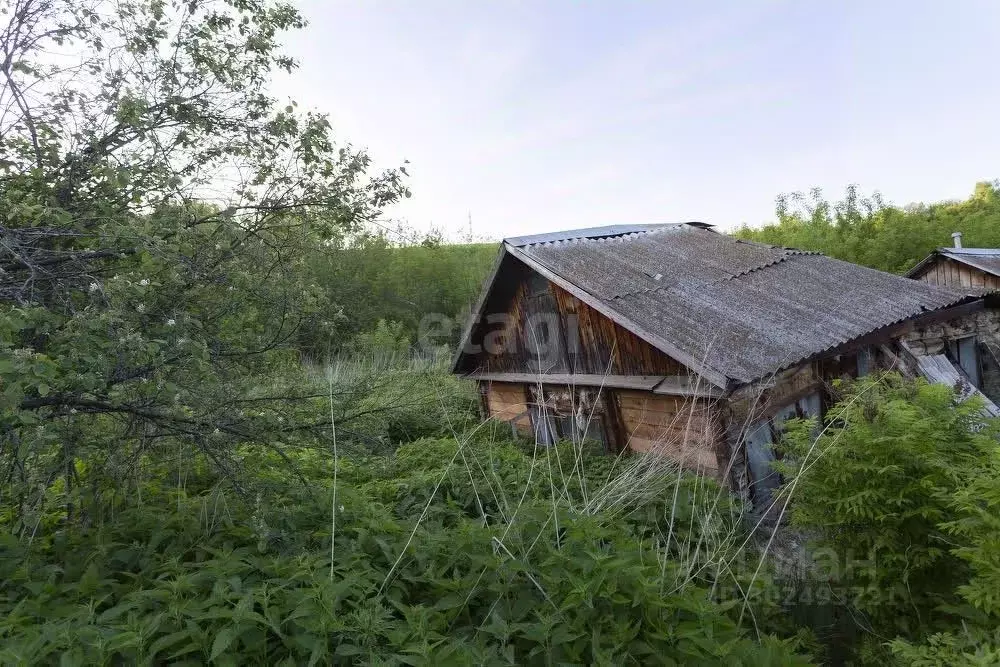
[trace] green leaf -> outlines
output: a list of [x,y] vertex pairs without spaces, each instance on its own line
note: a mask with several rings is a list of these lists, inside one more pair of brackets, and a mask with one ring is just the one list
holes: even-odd
[[213,642],[210,656],[210,660],[214,660],[226,651],[238,635],[235,629],[231,627],[225,627],[216,636]]

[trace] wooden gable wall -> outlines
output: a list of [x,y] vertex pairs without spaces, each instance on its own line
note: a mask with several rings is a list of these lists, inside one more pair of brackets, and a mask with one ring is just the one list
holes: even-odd
[[459,371],[464,372],[503,373],[563,373],[605,375],[688,375],[688,368],[541,276],[519,261],[513,260],[499,274],[486,305],[484,317],[474,329],[472,343],[478,352],[467,355]]
[[1000,289],[1000,278],[989,273],[950,258],[938,256],[916,279],[932,284],[951,287],[966,288]]

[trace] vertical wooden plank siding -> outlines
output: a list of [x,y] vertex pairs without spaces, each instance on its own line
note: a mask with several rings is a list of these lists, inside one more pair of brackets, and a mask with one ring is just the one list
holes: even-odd
[[[477,342],[484,348],[475,358],[466,362],[464,371],[548,373],[562,373],[626,375],[687,375],[687,368],[626,329],[591,308],[563,289],[546,280],[547,292],[533,295],[528,285],[533,273],[525,266],[519,271],[511,271],[509,275],[517,282],[510,287],[505,303],[492,304],[493,310],[480,325]],[[536,317],[546,318],[556,327],[551,333],[549,354],[543,359],[537,354],[531,325]]]
[[960,288],[979,288],[1000,290],[1000,277],[994,275],[963,263],[947,258],[938,257],[918,278],[919,280],[936,285]]
[[[571,294],[554,284],[550,284],[562,320],[567,331],[575,330],[571,340],[579,342],[573,358],[574,372],[590,374],[642,375],[680,375],[688,373],[686,367],[657,349],[628,330],[594,310]],[[575,318],[577,325],[572,326]]]

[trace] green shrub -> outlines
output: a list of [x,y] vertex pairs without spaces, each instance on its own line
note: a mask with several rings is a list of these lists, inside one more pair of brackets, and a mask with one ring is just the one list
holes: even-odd
[[[816,537],[812,546],[831,557],[825,581],[814,583],[831,586],[836,598],[851,607],[863,630],[882,637],[900,635],[900,641],[919,641],[933,633],[957,629],[962,618],[972,622],[982,622],[984,611],[996,611],[998,526],[996,516],[998,492],[996,469],[996,424],[985,424],[976,400],[958,404],[950,388],[891,375],[866,379],[846,387],[843,399],[827,413],[827,428],[818,439],[810,422],[792,423],[780,446],[786,458],[781,465],[788,481],[782,493],[792,496],[790,507],[792,525]],[[941,638],[923,648],[936,651],[951,643]],[[880,641],[868,645],[869,653],[881,652]],[[909,655],[898,642],[892,646],[897,655]]]

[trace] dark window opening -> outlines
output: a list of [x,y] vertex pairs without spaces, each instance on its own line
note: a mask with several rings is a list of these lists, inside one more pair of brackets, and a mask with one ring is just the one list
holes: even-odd
[[980,362],[977,341],[975,335],[963,338],[954,340],[948,342],[948,355],[953,361],[959,365],[974,386],[980,388]]
[[774,447],[785,431],[785,424],[789,419],[802,418],[816,418],[817,422],[812,432],[812,438],[817,437],[822,427],[822,400],[819,391],[811,393],[780,409],[769,418],[758,421],[749,428],[746,437],[746,456],[750,477],[750,488],[751,500],[755,509],[764,512],[773,502],[775,492],[784,480],[773,464],[782,457]]

